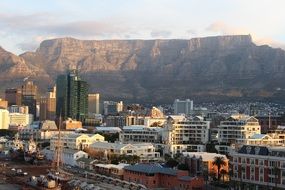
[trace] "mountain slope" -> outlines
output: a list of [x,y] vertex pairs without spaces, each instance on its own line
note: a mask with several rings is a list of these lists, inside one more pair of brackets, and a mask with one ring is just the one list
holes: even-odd
[[[21,63],[33,72],[35,79],[42,83],[44,88],[54,80],[59,73],[63,73],[70,68],[78,68],[85,79],[89,82],[91,90],[99,92],[106,98],[125,99],[135,101],[144,102],[172,102],[174,98],[194,97],[199,98],[252,97],[275,97],[280,91],[276,92],[277,88],[285,89],[284,81],[285,77],[285,52],[280,49],[275,49],[268,46],[256,46],[249,35],[240,35],[236,36],[223,36],[189,39],[191,40],[106,40],[102,41],[88,40],[79,40],[71,38],[63,38],[43,41],[35,52],[28,52],[21,55],[14,61],[9,62],[14,63],[10,69]],[[9,61],[1,61],[4,57],[0,55],[0,65]],[[13,73],[17,76],[22,73]]]

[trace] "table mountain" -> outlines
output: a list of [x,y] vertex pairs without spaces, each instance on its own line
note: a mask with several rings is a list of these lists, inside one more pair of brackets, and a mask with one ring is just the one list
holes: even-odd
[[186,40],[105,40],[101,41],[93,40],[79,40],[71,38],[62,38],[43,41],[35,52],[28,52],[18,56],[5,52],[0,54],[0,61],[1,73],[7,80],[25,75],[30,75],[45,89],[47,85],[51,85],[58,74],[63,73],[68,69],[75,68],[79,69],[81,74],[89,83],[91,92],[99,92],[107,99],[120,99],[141,102],[172,102],[174,98],[198,98],[202,99],[225,98],[229,97],[240,98],[277,97],[285,87],[284,81],[285,77],[285,52],[281,49],[272,48],[266,45],[258,46],[253,43],[250,35],[236,35],[234,36],[224,36],[197,38]]

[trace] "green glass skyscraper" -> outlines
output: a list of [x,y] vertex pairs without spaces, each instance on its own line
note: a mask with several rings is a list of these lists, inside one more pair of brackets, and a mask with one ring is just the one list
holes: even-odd
[[83,122],[88,112],[88,83],[80,79],[79,75],[77,70],[70,70],[67,75],[59,75],[57,78],[56,84],[57,88],[56,97],[56,113],[58,118],[60,115],[65,119],[69,117]]

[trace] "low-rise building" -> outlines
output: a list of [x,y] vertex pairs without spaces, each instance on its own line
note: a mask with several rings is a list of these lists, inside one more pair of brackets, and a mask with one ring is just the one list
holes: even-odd
[[31,114],[15,113],[11,113],[9,114],[10,120],[10,125],[14,125],[18,126],[20,125],[26,127],[32,123],[33,121],[33,115]]
[[[70,133],[68,134],[61,134],[61,139],[60,139],[62,146],[66,148],[80,150],[84,150],[85,148],[89,148],[89,146],[95,142],[101,142],[105,141],[105,137],[99,134],[88,134],[74,133]],[[58,135],[56,135],[52,137],[50,141],[50,146],[51,150],[55,150],[55,146],[58,142]]]
[[116,178],[123,179],[124,170],[124,166],[125,167],[130,165],[128,164],[121,163],[117,165],[113,164],[95,164],[94,168],[95,172],[99,174],[108,176]]
[[66,130],[73,130],[77,129],[82,128],[82,122],[80,121],[73,120],[70,118],[67,119],[67,120],[63,122],[63,129]]
[[123,179],[126,181],[132,182],[137,184],[141,184],[145,186],[149,189],[161,188],[170,190],[174,189],[187,190],[204,190],[204,179],[201,177],[192,177],[188,176],[188,171],[177,170],[169,168],[165,168],[158,164],[135,164],[137,165],[124,166],[124,175]]
[[269,189],[273,188],[284,189],[285,187],[285,150],[283,146],[276,147],[270,146],[262,146],[248,145],[244,145],[238,150],[232,153],[231,154],[231,161],[232,171],[233,175],[232,180],[240,184],[242,189],[245,189],[250,186],[255,186],[256,189]]
[[[77,160],[81,158],[88,158],[88,154],[85,152],[79,150],[69,149],[63,148],[61,154],[61,160],[60,160],[63,164],[73,166],[78,166]],[[44,149],[43,152],[47,160],[49,160],[53,161],[55,158],[55,152],[54,150]]]
[[155,147],[150,143],[144,143],[128,144],[116,143],[100,142],[96,142],[89,146],[93,151],[103,152],[107,154],[124,155],[135,155],[140,157],[141,162],[147,162],[152,161],[159,160],[160,156],[160,153],[155,151]]

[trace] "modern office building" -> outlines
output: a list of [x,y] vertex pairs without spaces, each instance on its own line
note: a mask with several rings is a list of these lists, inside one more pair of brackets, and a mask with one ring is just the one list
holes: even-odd
[[11,113],[9,114],[10,120],[10,125],[19,126],[27,127],[29,125],[33,122],[33,116],[31,114],[15,113]]
[[60,115],[65,119],[69,117],[73,119],[78,119],[76,120],[84,121],[84,120],[88,113],[88,87],[87,82],[84,81],[80,79],[79,75],[77,70],[72,70],[66,75],[61,75],[57,77],[56,86],[57,86],[56,101],[56,114],[58,118]]
[[22,104],[29,107],[29,113],[34,115],[34,120],[35,120],[37,116],[37,107],[36,109],[37,103],[37,86],[32,82],[34,81],[26,81],[24,85],[22,85]]
[[180,114],[184,114],[189,115],[193,109],[193,101],[189,99],[183,100],[175,99],[173,106],[174,110],[174,114],[176,115]]
[[9,101],[8,102],[9,107],[10,106],[12,105],[16,105],[20,106],[22,103],[22,94],[20,89],[12,88],[8,88],[10,89],[6,89],[5,92],[5,100]]
[[100,96],[97,92],[96,94],[88,94],[88,113],[92,113],[99,114],[100,112]]
[[46,112],[48,121],[49,120],[54,120],[56,117],[56,86],[55,86],[51,88],[49,88],[47,98],[47,105],[46,110],[47,108]]

